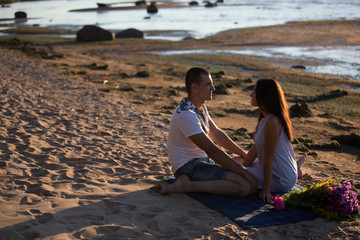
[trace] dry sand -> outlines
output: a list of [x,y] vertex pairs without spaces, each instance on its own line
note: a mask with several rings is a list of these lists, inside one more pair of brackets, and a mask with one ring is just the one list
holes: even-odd
[[[135,65],[98,54],[89,54],[94,46],[78,48],[78,52],[62,46],[53,50],[65,52],[65,60],[34,60],[17,51],[0,49],[0,101],[1,106],[0,117],[0,187],[0,239],[358,239],[360,230],[360,220],[352,222],[327,221],[321,218],[315,220],[294,224],[256,229],[243,229],[227,218],[183,194],[160,195],[149,189],[171,174],[165,148],[168,124],[172,112],[159,111],[158,102],[167,105],[169,100],[148,86],[170,86],[167,74],[152,76],[146,85],[140,77],[131,79],[133,84],[143,82],[143,92],[107,92],[108,86],[103,84],[103,80],[109,80],[123,72],[134,72],[145,69],[155,72],[157,65]],[[319,157],[309,157],[303,168],[310,176],[298,182],[302,185],[325,180],[331,177],[350,180],[359,185],[359,148],[346,147],[339,151],[316,151]],[[296,135],[314,137],[331,130],[331,120],[319,117],[294,120]],[[243,126],[252,132],[256,123],[256,117],[236,114],[226,118],[214,117],[219,126],[229,131]],[[64,76],[64,71],[79,70],[79,65],[88,64],[93,61],[109,63],[110,72],[94,71],[86,75]],[[218,96],[209,106],[213,108],[231,103],[246,106],[249,100],[247,93],[234,92],[228,97]],[[125,58],[135,59],[141,48],[145,51],[155,45],[141,45]],[[349,131],[359,132],[359,122],[354,121]],[[182,93],[170,99],[176,102],[182,97]],[[214,39],[208,46],[219,45]],[[98,45],[104,53],[108,47]],[[180,76],[175,85],[181,85]],[[122,54],[132,49],[131,45]],[[174,66],[170,62],[166,69]]]

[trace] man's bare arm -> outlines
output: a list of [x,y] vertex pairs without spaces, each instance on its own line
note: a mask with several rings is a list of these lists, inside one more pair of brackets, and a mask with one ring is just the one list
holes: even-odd
[[217,144],[223,147],[231,152],[239,155],[243,158],[247,157],[246,156],[246,154],[233,140],[216,125],[213,121],[209,121],[210,126],[210,130],[209,135],[212,140]]

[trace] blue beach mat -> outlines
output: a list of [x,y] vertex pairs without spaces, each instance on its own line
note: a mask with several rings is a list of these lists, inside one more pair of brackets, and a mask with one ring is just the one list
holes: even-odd
[[[301,208],[285,208],[284,210],[278,211],[274,209],[272,204],[264,202],[259,198],[257,194],[247,197],[241,197],[223,196],[200,193],[186,193],[190,197],[201,202],[206,206],[223,214],[241,226],[247,228],[257,228],[278,225],[294,223],[307,220],[313,220],[319,216],[316,214]],[[175,178],[170,178],[165,181],[170,184],[174,182]],[[278,195],[273,192],[273,196]],[[301,188],[300,186],[296,186],[297,188]]]

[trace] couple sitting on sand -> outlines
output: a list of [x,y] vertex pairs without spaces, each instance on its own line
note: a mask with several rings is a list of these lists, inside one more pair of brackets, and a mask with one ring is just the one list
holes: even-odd
[[[166,186],[161,189],[162,194],[170,193],[199,192],[222,195],[243,196],[254,194],[258,189],[262,189],[258,197],[265,201],[271,201],[272,197],[271,192],[286,192],[292,189],[298,179],[302,174],[300,168],[306,157],[305,156],[296,161],[290,141],[293,139],[292,128],[287,105],[282,89],[276,81],[271,79],[261,79],[257,81],[254,91],[250,94],[252,106],[259,106],[259,121],[256,129],[255,142],[247,154],[235,143],[213,122],[204,103],[212,98],[212,93],[215,89],[209,72],[201,68],[191,68],[186,74],[185,81],[188,97],[184,98],[176,109],[171,119],[167,144],[168,155],[176,180],[173,184]],[[221,146],[237,156],[233,158],[216,145]]]

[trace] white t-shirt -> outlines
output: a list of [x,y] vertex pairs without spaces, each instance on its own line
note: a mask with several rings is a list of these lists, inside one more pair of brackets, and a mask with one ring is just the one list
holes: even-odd
[[209,132],[209,120],[211,119],[208,113],[207,109],[205,105],[203,105],[203,114],[204,118],[202,120],[195,106],[186,98],[184,98],[174,112],[171,119],[169,129],[167,144],[168,157],[174,173],[181,167],[189,161],[195,158],[204,158],[208,157],[206,153],[196,145],[188,137],[194,135],[201,133],[205,133]]

